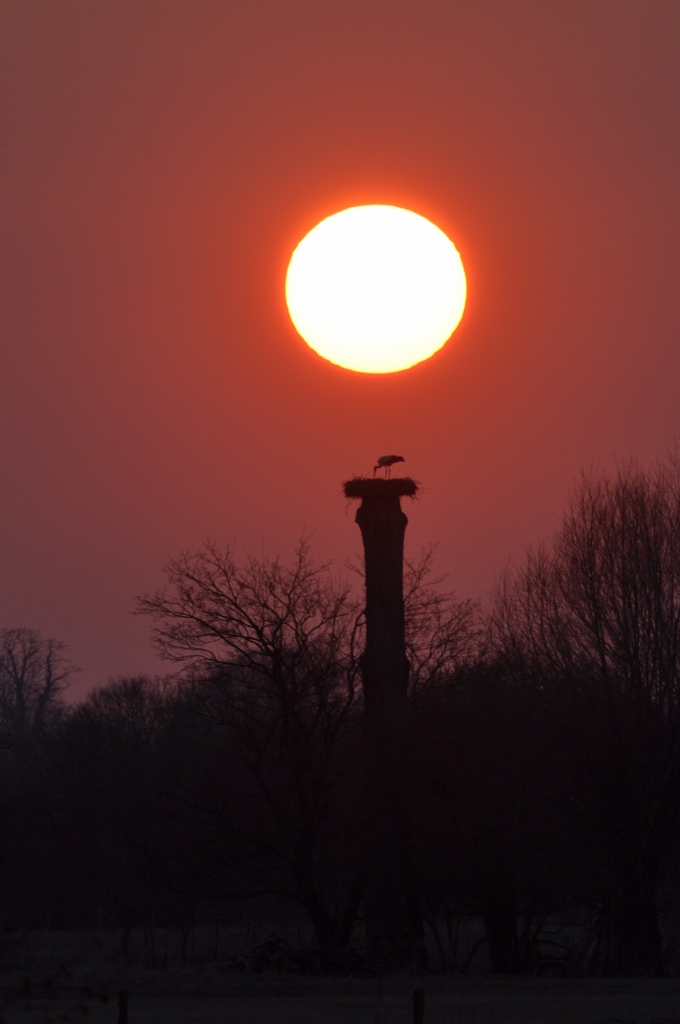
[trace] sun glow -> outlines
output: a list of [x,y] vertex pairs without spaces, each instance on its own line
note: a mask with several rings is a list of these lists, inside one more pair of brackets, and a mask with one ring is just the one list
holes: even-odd
[[349,208],[322,221],[303,238],[292,255],[286,278],[286,300],[291,319],[302,338],[321,356],[342,367],[365,373],[387,373],[403,370],[430,357],[443,346],[460,322],[466,301],[466,281],[461,259],[452,242],[438,227],[416,213],[393,206],[375,205]]

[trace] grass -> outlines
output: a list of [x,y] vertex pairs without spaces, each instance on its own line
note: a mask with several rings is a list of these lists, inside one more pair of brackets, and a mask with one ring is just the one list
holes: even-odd
[[25,933],[1,950],[0,993],[0,1021],[4,1024],[56,1024],[63,1021],[116,1024],[118,993],[122,987],[129,991],[129,1024],[412,1024],[412,992],[417,987],[425,988],[425,1024],[676,1024],[680,1024],[680,979],[618,979],[436,975],[419,978],[407,974],[385,979],[321,978],[230,970],[225,962],[231,936],[226,934],[220,960],[205,959],[210,930],[196,945],[196,959],[192,962],[177,956],[182,944],[177,932],[157,930],[152,951],[142,929],[132,937],[129,955],[120,954],[121,932],[73,932]]
[[[129,1024],[284,1024],[412,1024],[412,990],[419,985],[425,989],[425,1024],[620,1024],[678,1024],[680,1020],[680,983],[672,980],[639,979],[619,981],[596,979],[459,979],[398,977],[381,982],[371,981],[316,979],[282,979],[266,976],[239,979],[237,984],[223,978],[197,976],[190,985],[178,985],[178,979],[166,979],[167,987],[161,992],[157,982],[149,988],[130,987]],[[105,1003],[88,989],[27,993],[1,1010],[4,1024],[55,1024],[59,1021],[87,1021],[93,1024],[114,1024],[117,1019],[116,992]]]

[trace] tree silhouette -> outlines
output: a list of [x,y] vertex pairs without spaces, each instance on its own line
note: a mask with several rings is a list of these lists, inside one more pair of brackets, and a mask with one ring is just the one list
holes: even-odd
[[191,829],[176,862],[176,874],[205,894],[240,896],[273,893],[295,900],[308,913],[321,947],[347,944],[361,893],[361,869],[357,852],[350,856],[353,806],[352,736],[356,734],[357,674],[354,644],[359,608],[349,587],[330,576],[327,566],[312,561],[306,544],[299,546],[289,567],[276,560],[249,559],[239,566],[230,553],[210,544],[197,553],[171,562],[166,589],[140,599],[139,610],[154,617],[156,642],[163,657],[185,665],[178,697],[184,704],[181,729],[168,756],[173,766],[175,806],[182,800]]
[[599,970],[610,973],[635,974],[660,971],[660,941],[656,901],[662,867],[678,828],[678,788],[680,784],[680,468],[675,458],[648,474],[627,466],[613,478],[583,477],[553,544],[529,555],[525,565],[507,577],[494,609],[496,646],[508,665],[554,702],[564,727],[562,784],[574,825],[583,831],[589,845],[591,893],[599,905]]
[[71,676],[76,670],[66,659],[64,643],[51,639],[45,639],[35,630],[24,628],[0,629],[0,744],[7,745],[18,743],[25,744],[41,735],[47,726],[63,708],[62,692],[67,688]]

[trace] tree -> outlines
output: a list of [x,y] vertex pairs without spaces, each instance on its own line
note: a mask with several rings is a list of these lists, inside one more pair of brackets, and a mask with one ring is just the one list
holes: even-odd
[[0,743],[5,746],[21,743],[25,744],[40,737],[46,728],[63,710],[62,694],[75,670],[65,657],[65,644],[52,639],[43,639],[37,631],[24,628],[0,629]]
[[95,690],[69,709],[58,729],[53,729],[48,746],[53,772],[51,817],[57,854],[78,881],[81,897],[96,891],[100,908],[105,901],[114,908],[123,928],[123,946],[126,950],[132,927],[138,924],[152,903],[163,880],[148,859],[151,851],[168,843],[170,830],[165,812],[161,773],[167,733],[171,728],[177,702],[175,683],[142,676],[115,680]]
[[[348,941],[365,888],[370,853],[367,846],[369,808],[361,801],[363,694],[357,667],[364,644],[363,605],[348,585],[329,574],[329,566],[313,561],[305,544],[298,548],[292,563],[250,558],[238,565],[231,552],[210,543],[194,555],[185,554],[168,565],[166,588],[140,599],[139,611],[154,617],[156,645],[163,656],[179,665],[177,729],[168,734],[166,769],[175,806],[191,825],[176,831],[174,877],[203,894],[242,896],[271,893],[296,901],[309,915],[320,947],[341,947]],[[440,581],[431,579],[431,552],[406,572],[407,649],[411,667],[410,701],[417,701],[436,691],[448,673],[468,662],[479,645],[478,608],[441,591]],[[379,749],[374,754],[393,763],[394,774],[409,776],[400,749]]]
[[620,470],[614,478],[583,477],[553,543],[528,556],[526,564],[507,576],[492,616],[496,647],[507,666],[530,682],[538,696],[551,701],[563,725],[561,788],[574,825],[581,830],[590,848],[590,887],[599,905],[600,969],[607,973],[635,974],[661,971],[660,936],[655,902],[662,868],[678,826],[677,792],[680,785],[680,465],[675,458],[647,474],[632,466]]
[[414,749],[410,756],[413,778],[411,812],[419,842],[417,851],[424,905],[443,966],[456,967],[446,956],[437,925],[444,915],[451,942],[453,916],[473,914],[482,917],[488,961],[494,973],[518,973],[536,967],[539,931],[548,914],[565,907],[571,879],[568,869],[574,839],[561,828],[565,818],[556,804],[553,784],[554,740],[549,710],[520,675],[509,673],[505,664],[481,660],[453,673],[414,707]]
[[453,591],[444,589],[446,576],[434,576],[434,546],[424,551],[417,560],[405,560],[404,593],[406,636],[406,648],[409,665],[408,685],[410,702],[414,705],[448,689],[453,676],[483,660],[486,633],[478,602],[467,599],[459,599]]
[[[74,670],[66,658],[64,643],[51,639],[45,639],[35,630],[24,628],[0,629],[0,816],[2,823],[0,838],[3,866],[3,884],[8,892],[2,902],[9,913],[17,891],[25,891],[26,873],[35,872],[35,864],[42,859],[45,843],[45,826],[49,811],[45,795],[50,768],[45,746],[48,735],[66,712],[62,695]],[[25,895],[20,910],[36,909]]]
[[194,555],[184,555],[169,564],[165,589],[140,599],[139,611],[154,617],[156,643],[162,656],[182,665],[180,691],[185,707],[173,761],[183,767],[173,789],[192,823],[191,843],[186,843],[176,870],[203,895],[244,896],[271,892],[295,900],[308,914],[321,947],[347,944],[362,889],[359,859],[351,856],[352,761],[348,756],[357,723],[356,659],[353,653],[359,607],[348,586],[330,576],[326,565],[312,561],[306,543],[299,546],[289,567],[276,560],[250,558],[239,566],[230,552],[210,543]]

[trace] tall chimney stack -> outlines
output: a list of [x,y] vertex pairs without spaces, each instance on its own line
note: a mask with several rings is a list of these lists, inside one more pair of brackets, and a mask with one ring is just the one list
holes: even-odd
[[366,644],[360,660],[364,705],[364,786],[366,825],[366,879],[365,916],[368,953],[398,967],[426,967],[424,932],[409,836],[408,815],[404,793],[403,755],[408,726],[408,688],[409,665],[406,652],[403,583],[403,552],[407,518],[400,507],[401,496],[416,497],[417,486],[411,478],[389,479],[355,478],[344,483],[344,496],[362,500],[356,515],[364,546],[366,602],[365,610]]

